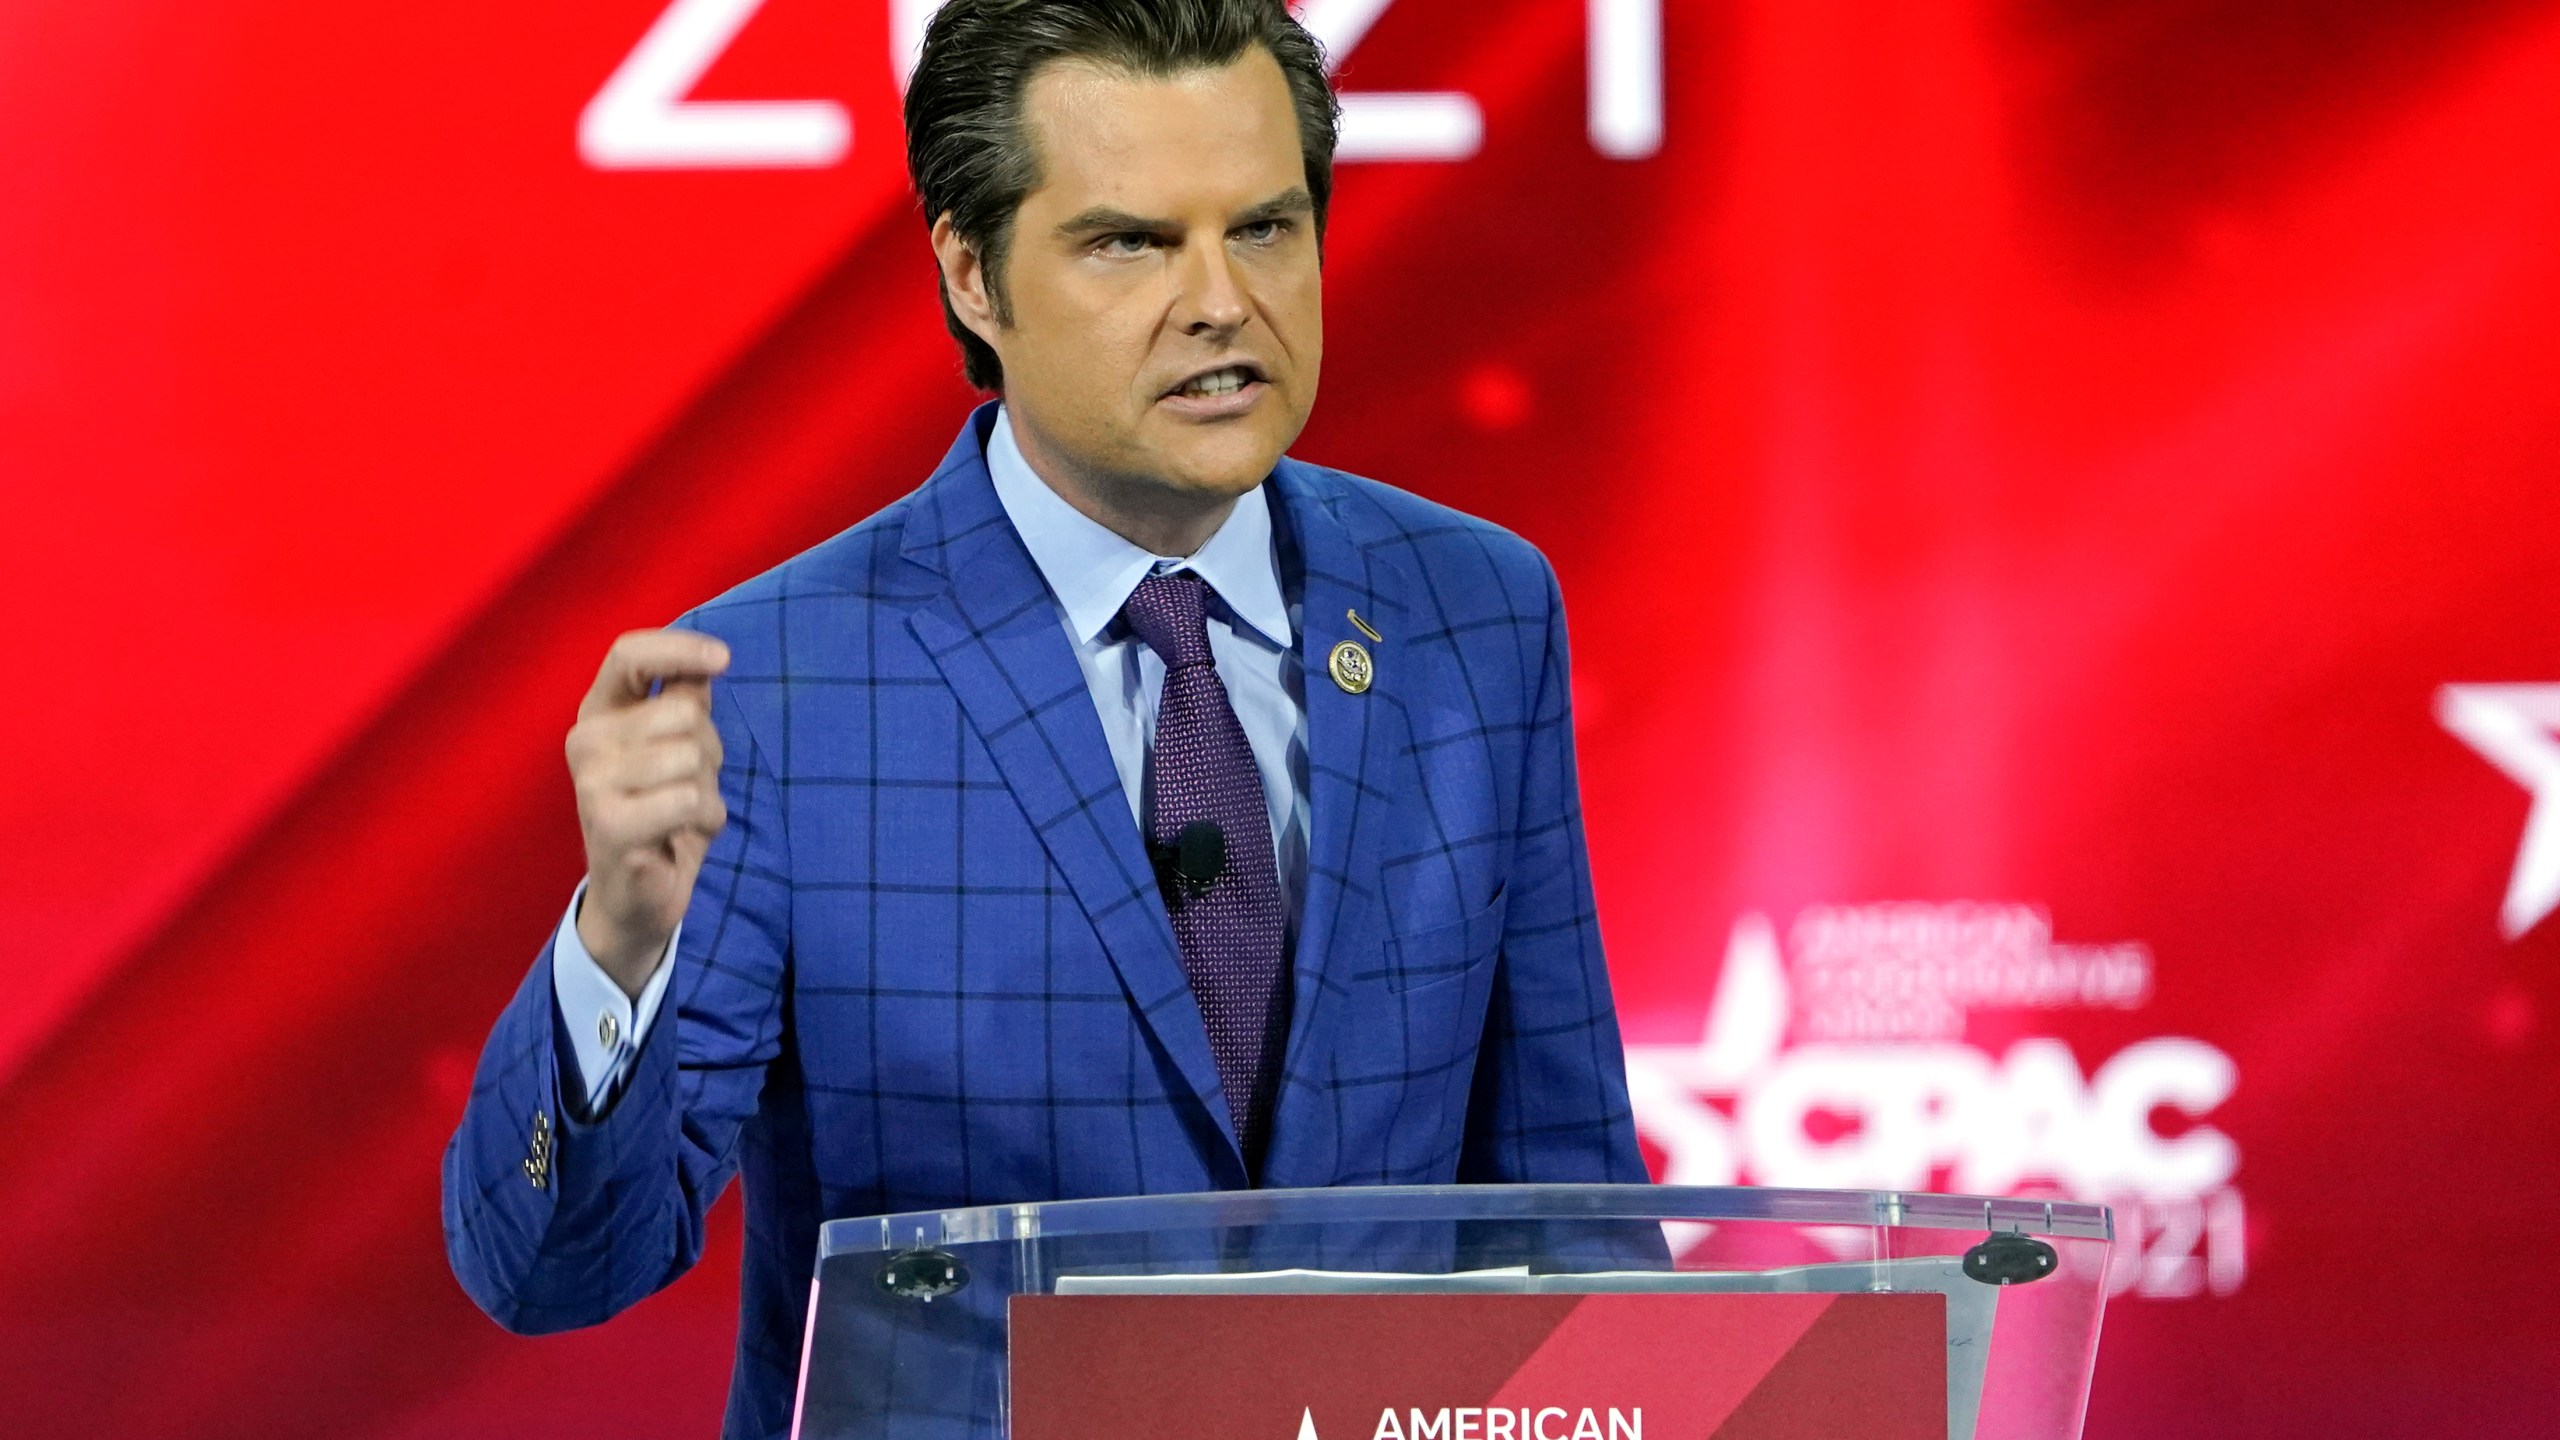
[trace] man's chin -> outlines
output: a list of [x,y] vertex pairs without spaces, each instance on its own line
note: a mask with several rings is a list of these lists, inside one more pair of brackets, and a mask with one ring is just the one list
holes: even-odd
[[1259,460],[1188,471],[1180,482],[1182,488],[1200,495],[1232,500],[1250,492],[1268,476],[1276,461],[1276,456]]
[[1259,436],[1249,440],[1240,434],[1232,438],[1240,443],[1196,443],[1209,437],[1192,437],[1195,443],[1171,445],[1160,451],[1161,466],[1156,472],[1169,487],[1205,498],[1232,499],[1247,493],[1269,475],[1281,451]]

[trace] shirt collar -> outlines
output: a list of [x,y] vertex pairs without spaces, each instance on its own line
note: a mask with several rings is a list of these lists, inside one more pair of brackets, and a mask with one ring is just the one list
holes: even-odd
[[1108,628],[1140,581],[1153,571],[1187,569],[1201,576],[1235,617],[1278,649],[1291,646],[1291,627],[1280,584],[1267,487],[1260,484],[1240,498],[1219,530],[1189,558],[1155,556],[1076,510],[1034,472],[1018,447],[1007,410],[1000,405],[984,458],[999,501],[1082,643],[1092,643]]

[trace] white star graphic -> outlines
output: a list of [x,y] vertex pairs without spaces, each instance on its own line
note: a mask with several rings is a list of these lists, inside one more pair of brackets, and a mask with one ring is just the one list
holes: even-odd
[[2437,691],[2435,710],[2437,721],[2531,794],[2532,802],[2500,915],[2500,930],[2510,941],[2520,937],[2560,907],[2560,734],[2560,684],[2446,684]]

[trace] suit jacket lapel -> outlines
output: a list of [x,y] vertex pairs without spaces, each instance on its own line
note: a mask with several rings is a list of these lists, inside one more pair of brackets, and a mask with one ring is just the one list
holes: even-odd
[[1204,1026],[1092,700],[1046,585],[995,496],[980,447],[991,404],[976,413],[934,478],[917,494],[902,553],[948,578],[941,595],[910,615],[909,626],[944,677],[1099,936],[1144,1024],[1196,1094],[1234,1157],[1234,1133]]
[[[1299,654],[1306,707],[1310,827],[1307,881],[1293,967],[1294,992],[1282,1115],[1289,1115],[1296,1077],[1320,1078],[1319,1061],[1348,1017],[1340,1009],[1347,992],[1340,977],[1359,967],[1361,957],[1344,951],[1373,933],[1379,893],[1381,817],[1395,800],[1385,787],[1404,746],[1406,674],[1399,665],[1398,640],[1411,637],[1404,572],[1360,544],[1335,507],[1332,489],[1320,472],[1284,458],[1270,482],[1283,526],[1284,564],[1300,576]],[[1364,646],[1374,660],[1372,683],[1364,693],[1351,694],[1330,678],[1329,655],[1345,640]],[[1318,1140],[1308,1129],[1320,1105],[1274,1123],[1275,1160]],[[1386,638],[1372,642],[1348,617],[1354,610]]]

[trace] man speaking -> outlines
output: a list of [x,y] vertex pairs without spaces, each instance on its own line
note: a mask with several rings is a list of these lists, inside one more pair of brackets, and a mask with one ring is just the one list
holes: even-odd
[[1314,403],[1322,350],[1320,263],[1337,114],[1316,46],[1276,0],[953,0],[934,17],[906,102],[908,154],[968,379],[991,392],[923,486],[857,526],[660,629],[616,641],[566,741],[589,868],[568,913],[493,1030],[443,1172],[450,1263],[475,1301],[508,1328],[533,1333],[598,1323],[668,1283],[699,1257],[706,1208],[741,1170],[747,1202],[741,1333],[724,1433],[766,1437],[786,1430],[819,1224],[832,1217],[1046,1199],[1255,1186],[1642,1180],[1576,802],[1564,625],[1552,571],[1525,541],[1391,487],[1285,457]]

